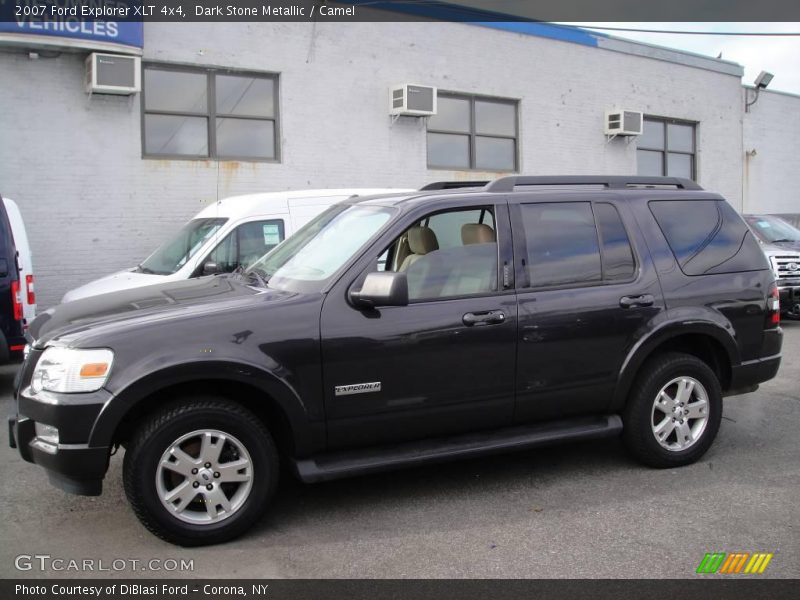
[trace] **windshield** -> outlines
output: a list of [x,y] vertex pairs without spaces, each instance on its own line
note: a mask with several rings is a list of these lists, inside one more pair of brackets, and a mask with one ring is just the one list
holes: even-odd
[[795,242],[800,241],[800,231],[781,219],[775,217],[765,216],[747,216],[746,218],[748,223],[758,238],[767,243],[784,242]]
[[291,237],[253,264],[247,272],[256,272],[274,288],[308,292],[321,290],[325,282],[349,260],[390,218],[394,210],[387,207],[339,204],[333,206],[312,220]]
[[207,218],[205,219],[195,219],[186,224],[173,238],[163,244],[138,267],[139,272],[151,274],[168,275],[174,273],[184,266],[188,260],[192,258],[208,239],[216,233],[228,219],[222,218]]

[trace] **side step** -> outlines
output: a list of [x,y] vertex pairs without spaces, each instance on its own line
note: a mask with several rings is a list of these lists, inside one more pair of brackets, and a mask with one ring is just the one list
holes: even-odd
[[294,459],[294,467],[301,480],[308,483],[324,481],[389,470],[483,455],[521,450],[564,442],[611,437],[621,433],[622,421],[618,415],[602,416],[586,417],[520,426],[443,438],[424,440],[393,445],[354,450],[344,450],[306,459]]

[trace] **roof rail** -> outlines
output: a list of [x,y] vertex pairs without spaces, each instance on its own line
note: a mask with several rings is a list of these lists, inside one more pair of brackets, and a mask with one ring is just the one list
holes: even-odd
[[485,186],[484,190],[488,192],[513,192],[516,186],[553,186],[590,185],[601,186],[611,189],[623,189],[635,187],[663,187],[667,186],[687,190],[702,190],[703,188],[693,181],[684,178],[666,177],[620,176],[507,176],[493,180]]
[[482,179],[481,181],[439,181],[430,183],[420,188],[420,191],[456,189],[474,187],[484,187],[491,182]]

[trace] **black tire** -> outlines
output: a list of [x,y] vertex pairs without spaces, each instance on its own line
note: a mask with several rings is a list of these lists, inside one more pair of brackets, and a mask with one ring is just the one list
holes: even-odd
[[[720,426],[723,405],[721,387],[716,374],[706,363],[691,355],[672,352],[658,355],[646,362],[631,390],[623,415],[623,440],[629,452],[639,461],[649,466],[659,468],[673,468],[693,463],[703,456],[712,444]],[[705,389],[708,400],[708,415],[705,428],[694,443],[682,450],[670,450],[663,447],[653,432],[653,404],[662,387],[674,379],[682,376],[695,378]]]
[[[124,457],[123,480],[126,495],[137,517],[148,530],[166,541],[183,546],[197,546],[221,543],[242,535],[259,519],[274,493],[279,476],[279,457],[272,436],[264,425],[251,411],[236,403],[223,398],[209,396],[189,398],[172,403],[146,418],[137,429],[129,444]],[[244,446],[252,461],[252,485],[240,508],[219,522],[204,524],[188,523],[177,518],[162,504],[158,494],[156,479],[162,454],[183,435],[202,429],[215,429],[233,436]]]

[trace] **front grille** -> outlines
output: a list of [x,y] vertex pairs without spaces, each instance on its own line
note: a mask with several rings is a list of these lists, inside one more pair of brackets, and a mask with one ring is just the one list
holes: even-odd
[[788,280],[800,280],[800,255],[777,255],[771,257],[772,262],[779,281]]

